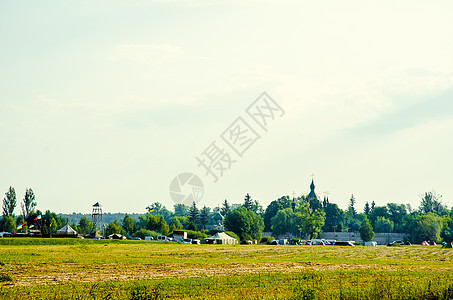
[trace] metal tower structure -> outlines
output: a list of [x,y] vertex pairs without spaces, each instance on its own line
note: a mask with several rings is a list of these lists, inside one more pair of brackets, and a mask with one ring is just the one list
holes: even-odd
[[98,203],[100,202],[97,202],[93,205],[92,214],[93,232],[94,234],[100,230],[101,230],[102,222],[102,206]]

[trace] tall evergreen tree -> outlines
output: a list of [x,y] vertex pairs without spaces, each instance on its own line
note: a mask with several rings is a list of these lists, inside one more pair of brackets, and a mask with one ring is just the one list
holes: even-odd
[[247,210],[251,210],[253,205],[253,201],[250,195],[248,194],[250,193],[247,193],[244,199],[244,203],[243,205]]
[[209,215],[210,209],[205,206],[204,206],[202,210],[201,211],[200,216],[200,220],[201,224],[203,227],[209,223]]
[[222,209],[221,207],[220,212],[223,216],[226,216],[231,209],[231,207],[226,198],[222,205]]
[[374,211],[375,207],[375,203],[373,200],[371,204],[371,209],[370,213],[372,213]]
[[13,213],[16,206],[16,194],[15,190],[11,185],[10,187],[5,195],[6,196],[3,200],[3,216],[11,216]]
[[371,210],[370,206],[368,202],[369,201],[367,201],[364,208],[364,213],[368,216],[370,214]]
[[349,204],[348,211],[352,217],[355,217],[356,216],[357,212],[354,206],[355,204],[355,199],[354,195],[351,195],[350,203]]
[[195,200],[189,210],[189,222],[193,222],[195,224],[199,224],[199,211],[196,205]]

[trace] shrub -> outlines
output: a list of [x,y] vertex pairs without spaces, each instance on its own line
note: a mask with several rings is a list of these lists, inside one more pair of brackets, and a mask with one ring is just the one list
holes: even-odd
[[158,233],[154,231],[147,230],[143,228],[141,228],[132,235],[134,237],[140,237],[141,239],[145,239],[146,236],[150,236],[154,238],[155,239],[157,239]]
[[193,239],[197,239],[202,240],[204,238],[210,237],[207,234],[201,231],[184,230],[187,232],[187,237]]
[[264,244],[268,244],[269,245],[274,239],[273,237],[267,236],[263,236],[261,239],[260,243]]
[[12,275],[11,277],[9,274],[0,274],[0,282],[8,282],[13,281]]

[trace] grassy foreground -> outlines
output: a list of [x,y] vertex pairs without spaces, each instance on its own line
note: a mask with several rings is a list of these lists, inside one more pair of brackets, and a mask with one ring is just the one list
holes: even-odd
[[0,239],[0,299],[240,299],[453,299],[453,250],[430,246],[390,247],[270,246],[260,245],[192,245],[138,241],[131,241],[16,239]]

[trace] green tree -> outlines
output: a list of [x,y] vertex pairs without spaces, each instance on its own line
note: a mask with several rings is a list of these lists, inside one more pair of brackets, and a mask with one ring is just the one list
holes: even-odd
[[200,216],[200,222],[203,227],[209,223],[209,219],[210,209],[207,207],[205,205],[201,211]]
[[193,222],[195,224],[199,224],[200,222],[199,215],[199,211],[196,205],[195,200],[190,208],[189,213],[189,222]]
[[378,217],[384,217],[388,219],[389,217],[388,211],[386,206],[375,206],[374,209],[372,209],[368,217],[371,223],[373,228],[375,228],[375,223]]
[[16,224],[13,217],[9,215],[5,215],[7,216],[3,216],[0,222],[0,226],[2,231],[10,232],[11,233],[15,231],[16,229]]
[[356,209],[355,208],[355,203],[356,203],[354,195],[351,195],[351,196],[348,208],[348,212],[350,216],[355,217],[357,213]]
[[49,227],[48,226],[49,230],[50,235],[51,234],[55,233],[58,229],[58,228],[62,228],[58,226],[58,220],[53,217],[50,218]]
[[241,206],[236,209],[229,212],[225,218],[224,225],[226,229],[235,232],[239,236],[241,240],[248,240],[252,239],[261,240],[262,232],[264,228],[264,223],[262,217],[258,215],[252,211],[247,210],[244,206]]
[[183,226],[180,220],[180,217],[171,217],[170,220],[169,224],[170,228],[174,228],[170,231],[179,230],[183,228]]
[[159,216],[163,216],[166,221],[170,219],[170,218],[173,214],[164,206],[160,203],[158,202],[156,202],[151,205],[146,207],[146,208],[148,211],[148,213]]
[[285,208],[287,209],[279,210],[277,213],[271,220],[272,226],[272,231],[273,235],[279,237],[277,236],[282,235],[289,232],[293,232],[294,230],[294,223],[293,212],[291,208]]
[[432,241],[439,242],[441,239],[441,233],[443,225],[443,218],[432,212],[426,214],[418,217],[416,228],[416,233],[417,241],[420,242],[425,240],[428,241]]
[[3,200],[3,215],[6,216],[12,216],[17,203],[16,198],[16,194],[15,190],[11,185],[5,195],[6,196]]
[[127,235],[132,235],[130,234],[134,233],[135,229],[134,219],[131,217],[126,213],[122,220],[121,225]]
[[405,225],[405,217],[407,214],[407,210],[406,205],[403,204],[389,203],[387,204],[388,218],[388,219],[392,221],[394,223],[393,232],[403,232]]
[[147,229],[152,231],[156,231],[159,232],[164,235],[168,235],[169,231],[169,227],[166,222],[163,216],[157,216],[149,214],[148,213],[148,218]]
[[189,215],[189,206],[182,204],[175,204],[174,207],[175,212],[175,216],[180,217],[185,217]]
[[430,213],[435,213],[439,215],[443,215],[447,214],[447,210],[445,205],[441,202],[442,195],[437,194],[435,191],[431,191],[433,192],[428,192],[424,194],[421,198],[420,208],[419,208],[421,212],[426,214],[432,212]]
[[113,234],[122,234],[123,232],[123,230],[121,226],[120,225],[117,220],[114,220],[114,221],[108,224],[106,228],[106,234],[107,236]]
[[82,216],[80,220],[79,221],[77,228],[78,233],[83,234],[88,234],[92,233],[93,229],[93,224],[86,216]]
[[297,228],[301,234],[307,234],[310,239],[316,238],[321,230],[321,229],[324,224],[325,220],[324,221],[325,214],[323,210],[317,210],[319,209],[314,210],[311,208],[309,203],[303,203],[298,209],[296,216],[296,221],[295,223]]
[[364,207],[364,213],[368,216],[370,214],[371,210],[371,208],[368,202],[367,201]]
[[152,238],[157,239],[158,233],[142,228],[138,230],[132,235],[135,237],[139,237],[144,240],[146,236],[154,237]]
[[393,232],[394,224],[394,222],[384,217],[378,217],[376,221],[375,222],[375,232],[380,233],[389,233]]
[[332,203],[328,203],[326,207],[324,208],[325,214],[325,223],[323,227],[324,232],[325,231],[337,231],[337,232],[341,231],[343,220],[344,222],[344,214],[343,210],[340,209],[337,204]]
[[191,231],[198,231],[198,229],[195,223],[191,221],[188,226],[187,229]]
[[253,212],[257,214],[262,214],[262,207],[257,200],[253,200],[249,194],[247,193],[244,199],[244,202],[243,207],[244,207],[248,210]]
[[251,210],[253,205],[253,201],[250,195],[248,194],[250,193],[247,193],[244,199],[244,203],[243,205],[247,210]]
[[227,199],[225,199],[222,205],[222,207],[220,211],[220,213],[224,216],[226,216],[231,209],[231,207],[228,202]]
[[287,208],[291,208],[291,205],[292,201],[291,201],[289,196],[283,196],[278,199],[271,202],[267,207],[264,214],[263,218],[265,227],[263,230],[267,232],[273,230],[271,229],[272,225],[271,220],[278,212],[279,211]]
[[375,234],[371,225],[368,219],[365,217],[362,222],[361,225],[359,232],[360,232],[361,239],[365,242],[371,241],[374,237]]
[[31,188],[27,189],[26,188],[25,198],[24,196],[23,203],[21,203],[22,212],[25,219],[27,219],[30,214],[33,213],[35,208],[37,204],[35,200],[35,195],[32,189]]

